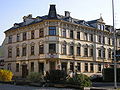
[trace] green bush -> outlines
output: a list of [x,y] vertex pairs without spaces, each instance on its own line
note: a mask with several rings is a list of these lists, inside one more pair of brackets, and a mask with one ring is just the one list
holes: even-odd
[[8,70],[4,70],[0,69],[0,81],[6,81],[4,82],[8,81],[7,82],[12,80],[13,74],[12,72]]
[[46,73],[46,80],[49,80],[49,82],[54,83],[61,83],[62,81],[62,83],[66,81],[67,73],[65,71],[61,70],[51,70],[50,72]]
[[[106,68],[102,71],[105,71],[103,73],[104,81],[109,82],[113,82],[114,80],[114,68]],[[120,68],[117,68],[117,81],[119,81],[120,83]]]
[[32,82],[40,82],[44,81],[44,78],[42,74],[37,72],[31,72],[27,77],[27,79],[31,81]]
[[86,75],[82,74],[78,74],[76,75],[71,78],[72,77],[68,78],[67,82],[70,84],[75,85],[77,85],[81,87],[88,87],[92,85],[92,84],[89,77]]

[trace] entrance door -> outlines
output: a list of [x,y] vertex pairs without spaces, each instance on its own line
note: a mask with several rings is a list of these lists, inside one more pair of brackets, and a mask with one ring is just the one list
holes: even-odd
[[49,62],[50,66],[50,70],[55,70],[55,62]]
[[39,69],[39,72],[43,74],[44,74],[44,63],[40,62],[38,63],[39,67],[38,65]]
[[26,78],[26,77],[28,74],[27,65],[22,65],[22,78]]

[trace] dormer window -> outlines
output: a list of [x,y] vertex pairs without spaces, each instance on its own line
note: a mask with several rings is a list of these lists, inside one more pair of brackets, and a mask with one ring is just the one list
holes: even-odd
[[98,25],[98,29],[100,30],[101,29],[101,25],[99,23]]

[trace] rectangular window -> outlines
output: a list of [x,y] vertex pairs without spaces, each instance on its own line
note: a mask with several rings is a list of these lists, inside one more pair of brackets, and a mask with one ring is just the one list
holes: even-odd
[[93,48],[91,48],[90,51],[90,57],[94,56],[93,55]]
[[87,58],[88,54],[88,48],[84,48],[84,56],[86,56]]
[[109,37],[108,40],[108,44],[111,45],[111,41]]
[[11,58],[12,56],[12,48],[9,48],[8,51],[8,58]]
[[70,55],[74,55],[74,47],[72,46],[70,46]]
[[27,39],[27,33],[25,32],[23,32],[23,41]]
[[101,36],[99,34],[98,38],[98,42],[101,43]]
[[103,44],[105,44],[105,36],[103,36]]
[[62,32],[62,36],[65,37],[66,37],[66,29],[63,29]]
[[56,53],[56,44],[49,44],[49,53]]
[[31,55],[34,55],[34,46],[31,46]]
[[84,40],[86,40],[87,42],[88,38],[88,34],[86,33],[84,33]]
[[20,40],[20,34],[17,34],[17,40],[15,41],[19,42]]
[[39,44],[39,54],[44,54],[44,47],[42,43],[40,46]]
[[98,57],[101,58],[101,49],[99,49],[98,52]]
[[49,35],[54,36],[56,35],[56,27],[54,26],[50,26],[49,29]]
[[111,59],[111,50],[108,50],[108,58]]
[[77,39],[81,40],[80,39],[80,32],[77,32]]
[[101,72],[101,64],[98,64],[98,72]]
[[88,63],[85,63],[85,72],[88,72]]
[[39,31],[39,37],[44,37],[44,29],[42,27]]
[[81,53],[80,52],[80,47],[77,47],[77,54],[79,57]]
[[62,46],[62,54],[65,55],[66,55],[66,45],[64,43]]
[[35,35],[34,36],[34,31],[31,31],[31,39],[34,39]]
[[8,38],[8,43],[12,43],[12,36],[11,34]]
[[94,67],[93,63],[90,63],[90,72],[94,72]]
[[16,72],[19,72],[19,63],[16,63]]
[[20,55],[20,51],[18,46],[16,49],[16,57],[19,57]]
[[34,62],[31,62],[31,72],[34,72]]
[[90,37],[90,41],[93,42],[93,34],[90,34],[89,37]]
[[73,71],[74,71],[74,63],[72,62],[70,62],[70,70]]
[[22,50],[22,56],[26,56],[26,47],[23,47]]
[[66,62],[62,62],[61,65],[61,69],[65,71],[67,71],[67,63]]
[[7,70],[11,70],[11,63],[8,63],[7,68]]
[[103,58],[105,58],[105,47],[103,50]]
[[73,30],[70,30],[70,38],[74,39],[72,38],[74,38]]
[[81,63],[77,63],[77,69],[80,73],[81,71]]

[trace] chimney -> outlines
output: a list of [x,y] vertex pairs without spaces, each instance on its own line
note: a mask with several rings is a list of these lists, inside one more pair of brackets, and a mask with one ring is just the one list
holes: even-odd
[[70,17],[70,12],[69,11],[65,11],[65,15],[66,17]]
[[53,5],[50,5],[49,14],[48,15],[48,19],[57,19],[57,16],[56,9],[55,5],[51,4]]

